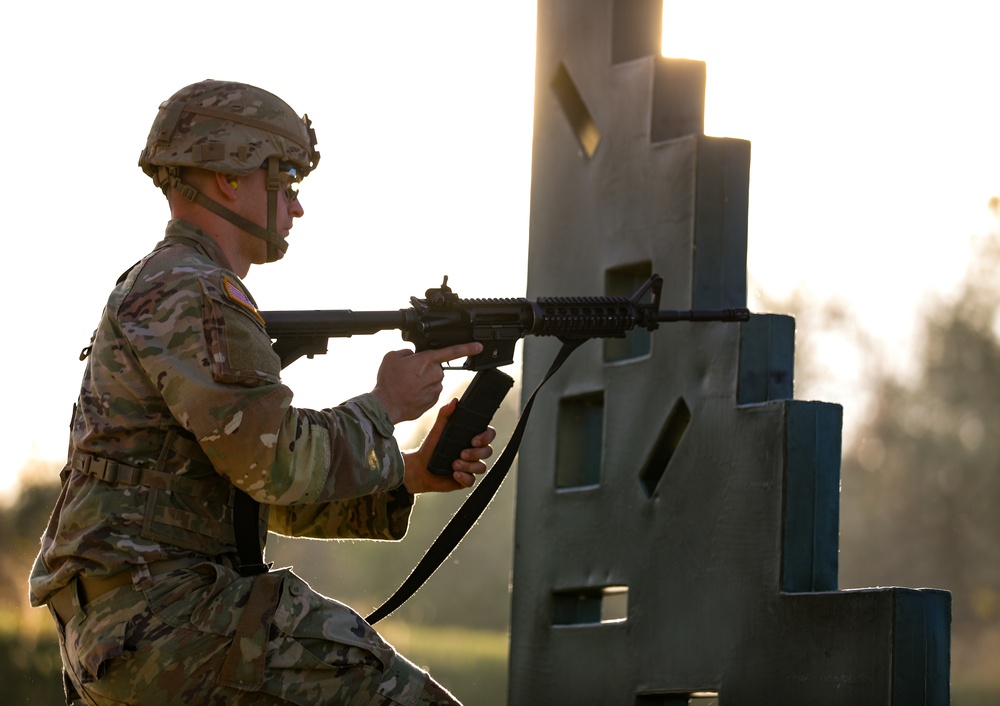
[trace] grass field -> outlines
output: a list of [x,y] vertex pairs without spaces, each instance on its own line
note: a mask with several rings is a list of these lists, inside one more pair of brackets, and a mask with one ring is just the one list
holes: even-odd
[[[507,706],[507,664],[509,640],[505,633],[452,627],[435,627],[407,624],[390,619],[377,626],[385,638],[412,661],[426,669],[468,706]],[[0,681],[4,686],[2,704],[30,704],[34,706],[61,706],[63,702],[59,670],[60,665],[55,633],[44,611],[31,611],[27,617],[15,611],[0,611]],[[1000,641],[993,636],[973,642],[961,639],[954,645],[952,679],[952,706],[997,706],[1000,702],[1000,676],[987,666],[993,663],[996,648]]]
[[[412,661],[424,668],[469,706],[505,706],[506,698],[508,637],[505,633],[449,627],[414,626],[388,620],[378,626],[383,636]],[[1,704],[29,704],[33,706],[60,706],[64,703],[61,684],[59,652],[55,630],[45,610],[32,610],[26,615],[13,611],[0,611],[0,683],[5,685]]]
[[505,633],[449,627],[417,626],[387,622],[385,626],[377,625],[381,634],[410,660],[427,670],[462,701],[470,706],[504,706],[507,702],[507,675],[508,637]]

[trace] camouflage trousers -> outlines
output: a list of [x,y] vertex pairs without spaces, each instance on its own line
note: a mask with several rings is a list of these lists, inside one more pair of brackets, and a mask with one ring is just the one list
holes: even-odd
[[116,588],[82,607],[75,597],[75,613],[64,626],[57,616],[69,704],[75,697],[91,705],[130,704],[237,705],[296,704],[376,705],[380,706],[459,705],[458,701],[424,672],[397,653],[353,610],[312,590],[307,583],[287,569],[245,578],[226,567],[205,563],[148,581]]

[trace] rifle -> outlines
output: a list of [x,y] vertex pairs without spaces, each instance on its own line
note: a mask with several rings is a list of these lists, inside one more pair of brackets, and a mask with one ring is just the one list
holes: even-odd
[[[446,275],[441,287],[426,290],[424,299],[410,297],[411,308],[394,311],[355,312],[350,310],[261,311],[267,330],[284,367],[301,357],[327,353],[328,338],[372,334],[383,330],[400,329],[404,340],[412,342],[418,352],[477,340],[485,347],[480,354],[470,358],[458,369],[480,371],[512,364],[515,344],[521,338],[528,335],[557,337],[563,341],[581,341],[593,338],[624,337],[628,331],[637,328],[653,331],[663,322],[748,321],[748,309],[685,310],[658,310],[663,281],[659,275],[652,275],[632,296],[544,297],[534,301],[521,298],[491,299],[461,299],[448,287]],[[652,301],[641,302],[648,292]]]
[[513,363],[515,343],[525,335],[552,336],[573,347],[591,338],[622,337],[635,328],[653,331],[663,322],[748,321],[748,309],[686,310],[659,310],[663,278],[654,274],[631,296],[545,297],[532,301],[522,298],[490,299],[460,299],[448,285],[446,275],[440,287],[426,290],[424,298],[410,297],[411,308],[394,311],[355,312],[348,310],[261,311],[268,332],[283,368],[301,357],[327,353],[328,338],[372,334],[382,330],[399,329],[418,352],[477,340],[484,346],[480,354],[470,357],[459,367],[445,367],[478,372],[448,423],[428,468],[439,475],[451,475],[451,464],[471,438],[486,428],[514,380],[495,368]]
[[[565,297],[490,299],[461,299],[448,287],[446,275],[440,287],[426,290],[425,298],[410,297],[411,308],[394,311],[354,312],[350,310],[305,311],[260,311],[283,368],[301,357],[327,353],[328,338],[372,334],[382,330],[399,329],[418,352],[474,341],[484,345],[481,354],[467,358],[462,366],[447,368],[477,371],[450,418],[427,467],[434,473],[450,476],[452,463],[475,435],[485,430],[514,381],[496,368],[513,363],[514,346],[524,335],[553,336],[563,341],[563,348],[538,387],[529,398],[506,448],[397,591],[365,620],[373,624],[403,604],[444,561],[489,504],[514,460],[537,389],[551,376],[574,349],[590,338],[626,337],[627,332],[638,328],[653,331],[663,322],[746,322],[750,315],[748,309],[684,310],[659,310],[663,279],[654,273],[631,297],[617,296]],[[234,514],[247,529],[242,533],[254,540],[257,516],[253,503],[237,504]],[[263,566],[259,543],[244,562]]]

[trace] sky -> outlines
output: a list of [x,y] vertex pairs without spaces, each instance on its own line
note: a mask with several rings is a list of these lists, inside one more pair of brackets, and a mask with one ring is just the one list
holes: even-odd
[[[205,78],[245,81],[268,89],[310,116],[317,130],[323,163],[300,189],[306,215],[295,226],[284,261],[252,270],[246,282],[263,309],[398,309],[447,276],[461,297],[523,297],[526,279],[536,3],[531,0],[386,0],[378,3],[302,0],[292,5],[245,0],[237,6],[206,0],[196,8],[140,2],[38,2],[7,8],[0,54],[6,96],[0,118],[8,166],[0,171],[6,221],[5,254],[11,264],[0,283],[8,343],[1,354],[9,374],[0,427],[6,459],[0,470],[0,493],[11,490],[25,466],[64,459],[69,419],[84,367],[77,355],[87,343],[114,280],[159,241],[168,215],[163,197],[135,165],[158,105],[180,87]],[[947,3],[879,0],[813,3],[778,0],[666,0],[664,54],[707,61],[705,132],[752,142],[748,260],[751,309],[799,290],[819,300],[840,299],[905,363],[920,308],[959,281],[969,257],[969,243],[994,225],[987,201],[1000,193],[1000,9],[996,3],[951,0]],[[331,355],[293,364],[284,374],[300,406],[325,407],[372,388],[381,354],[404,345],[395,332],[331,342]],[[845,405],[845,425],[857,412],[850,398],[832,400]]]

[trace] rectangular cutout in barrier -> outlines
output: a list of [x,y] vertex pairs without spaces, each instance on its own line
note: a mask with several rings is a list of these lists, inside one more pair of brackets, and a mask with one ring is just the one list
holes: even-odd
[[555,591],[552,595],[552,610],[551,625],[556,626],[585,625],[599,625],[626,622],[628,614],[628,587],[623,585],[592,587]]
[[601,462],[603,449],[604,417],[604,391],[591,393],[565,398],[560,401],[557,424],[557,434],[555,484],[557,488],[564,489],[598,485],[601,480]]
[[[639,289],[652,275],[652,263],[647,261],[607,269],[605,276],[605,295],[610,296],[618,296],[629,297]],[[624,338],[609,338],[604,340],[604,362],[609,363],[644,357],[650,354],[652,337],[650,332],[643,329],[629,331]]]
[[717,691],[703,690],[705,691],[682,692],[655,694],[640,694],[636,696],[635,706],[719,706],[719,695]]

